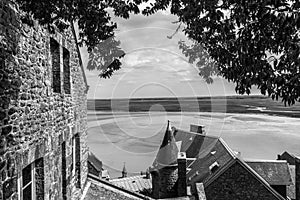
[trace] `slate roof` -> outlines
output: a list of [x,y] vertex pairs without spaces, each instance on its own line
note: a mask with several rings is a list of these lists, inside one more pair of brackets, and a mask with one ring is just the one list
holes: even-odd
[[236,155],[230,150],[224,141],[220,138],[212,136],[202,135],[202,134],[185,131],[178,129],[173,128],[174,132],[174,136],[176,141],[181,141],[181,147],[180,152],[186,152],[187,158],[191,160],[187,164],[188,169],[187,178],[188,183],[191,184],[197,182],[203,182],[212,174],[210,168],[215,162],[218,166],[218,170],[220,169],[230,161],[235,159]]
[[279,199],[285,199],[280,195],[272,188],[270,186],[266,180],[262,177],[244,161],[240,156],[240,154],[236,153],[229,148],[222,138],[211,136],[201,134],[177,129],[174,126],[172,129],[176,141],[181,143],[179,151],[182,152],[186,152],[187,158],[187,169],[188,167],[187,175],[187,179],[188,185],[193,185],[196,183],[203,183],[205,187],[215,180],[219,176],[229,168],[233,164],[237,162],[239,163],[248,171],[260,182],[272,193]]
[[152,180],[150,175],[150,178],[146,178],[146,176],[144,175],[136,175],[138,176],[133,176],[124,178],[114,179],[110,180],[111,183],[115,185],[126,189],[135,192],[141,192],[145,190],[149,190],[149,192],[152,188]]
[[88,179],[87,186],[84,191],[83,194],[83,200],[97,200],[101,199],[110,200],[149,200],[153,198],[151,198],[125,189],[114,185],[109,182],[89,174]]
[[287,196],[291,198],[292,199],[296,199],[295,188],[295,165],[289,165],[289,168],[293,184],[288,186],[287,189]]
[[291,185],[292,181],[288,165],[289,164],[285,161],[271,160],[272,161],[266,160],[248,160],[246,161],[245,161],[249,166],[263,178],[271,185]]

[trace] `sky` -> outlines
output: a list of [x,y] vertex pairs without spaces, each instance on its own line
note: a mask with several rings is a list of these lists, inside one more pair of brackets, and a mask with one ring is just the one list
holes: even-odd
[[[121,48],[125,51],[126,55],[122,60],[122,68],[118,71],[109,79],[100,79],[98,75],[100,71],[92,71],[86,70],[87,81],[90,87],[88,95],[88,99],[134,98],[141,97],[184,97],[207,96],[218,96],[235,95],[234,85],[219,77],[214,77],[214,84],[207,84],[204,79],[198,75],[198,70],[194,64],[188,63],[187,59],[180,51],[178,45],[178,41],[183,40],[188,41],[183,33],[179,30],[170,40],[166,37],[173,35],[179,24],[173,22],[177,21],[177,17],[165,11],[151,16],[133,15],[127,20],[119,18],[113,18],[119,25],[115,36],[121,43]],[[85,70],[88,60],[88,54],[85,48],[81,48],[81,52]]]

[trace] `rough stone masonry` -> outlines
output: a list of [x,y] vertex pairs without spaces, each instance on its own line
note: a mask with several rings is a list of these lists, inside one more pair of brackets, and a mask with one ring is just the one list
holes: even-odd
[[0,0],[0,6],[0,130],[0,200],[21,199],[25,198],[36,199],[79,199],[85,186],[87,175],[87,158],[86,131],[87,127],[86,120],[86,98],[87,86],[74,33],[71,29],[62,34],[57,31],[51,35],[46,28],[39,25],[36,21],[32,27],[21,22],[18,7],[12,0]]

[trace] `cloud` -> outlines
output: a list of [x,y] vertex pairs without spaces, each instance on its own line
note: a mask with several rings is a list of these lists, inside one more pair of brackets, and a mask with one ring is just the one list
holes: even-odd
[[[118,24],[118,29],[116,37],[121,43],[121,48],[127,53],[122,60],[122,68],[118,71],[109,79],[101,79],[98,77],[99,71],[86,71],[86,73],[90,87],[88,98],[117,98],[163,96],[201,96],[229,94],[234,93],[234,85],[227,82],[224,83],[221,79],[216,79],[215,84],[209,85],[198,75],[198,71],[196,67],[188,62],[187,58],[183,55],[178,47],[178,40],[187,40],[183,33],[179,32],[170,39],[166,37],[172,35],[179,25],[171,23],[177,20],[176,16],[171,15],[167,12],[160,12],[149,17],[139,15],[133,16],[128,20],[117,18],[113,18]],[[81,48],[84,64],[86,65],[88,59],[88,55],[85,48]]]

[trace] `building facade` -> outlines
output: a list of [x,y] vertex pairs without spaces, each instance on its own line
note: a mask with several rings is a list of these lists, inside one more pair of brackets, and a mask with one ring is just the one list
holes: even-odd
[[37,199],[41,200],[60,199],[80,199],[86,183],[88,170],[87,166],[88,150],[86,143],[87,132],[86,114],[86,96],[88,88],[82,64],[73,26],[64,33],[56,32],[52,35],[46,27],[42,27],[35,22],[30,26],[21,22],[18,7],[12,0],[0,0],[0,7],[0,104],[0,200],[19,199]]

